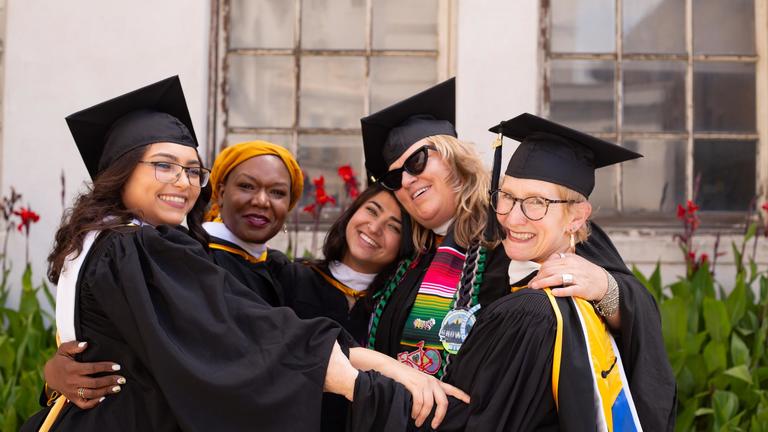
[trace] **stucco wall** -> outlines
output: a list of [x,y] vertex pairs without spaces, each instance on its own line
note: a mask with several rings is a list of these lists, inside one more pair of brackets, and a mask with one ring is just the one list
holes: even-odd
[[[23,202],[41,215],[41,221],[32,227],[30,247],[35,279],[39,281],[44,276],[45,260],[62,211],[60,176],[63,170],[66,178],[66,205],[70,205],[74,194],[81,189],[87,174],[64,121],[66,115],[118,94],[175,74],[180,74],[198,137],[205,137],[208,64],[209,2],[182,0],[136,0],[127,2],[80,0],[8,0],[5,43],[1,182],[3,195],[13,186],[24,196]],[[21,235],[10,237],[10,249],[15,271],[19,272],[24,262],[24,241]],[[11,279],[18,287],[18,276]]]

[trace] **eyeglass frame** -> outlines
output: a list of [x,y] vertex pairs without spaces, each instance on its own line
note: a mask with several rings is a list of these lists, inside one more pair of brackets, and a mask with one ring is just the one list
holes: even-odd
[[[182,171],[186,176],[190,186],[201,188],[205,187],[209,183],[211,170],[208,169],[201,166],[185,166],[178,163],[165,161],[142,161],[144,160],[138,162],[153,166],[156,180],[162,183],[170,184],[174,184],[180,180]],[[175,174],[173,181],[164,181],[159,178],[158,177],[157,169],[159,164],[164,164],[176,166],[182,169]],[[190,177],[189,170],[191,169],[198,169],[205,174],[203,177],[204,181],[201,180],[199,186],[193,183]]]
[[[548,209],[551,204],[576,204],[584,201],[572,200],[554,200],[539,196],[531,196],[524,198],[518,198],[507,192],[500,189],[495,190],[489,191],[491,199],[491,206],[495,213],[502,216],[510,214],[514,209],[517,203],[520,202],[521,211],[526,218],[531,221],[538,221],[543,219],[548,213]],[[524,202],[530,199],[540,199],[545,201],[547,205],[546,205],[544,213],[540,218],[536,219],[530,217],[525,210],[525,206]],[[508,212],[504,213],[500,213],[497,209],[498,201],[498,195],[495,200],[493,195],[497,195],[500,193],[507,195],[513,200],[513,204]]]
[[[406,172],[414,176],[418,175],[424,172],[429,158],[429,150],[437,151],[437,147],[432,144],[425,144],[419,148],[406,158],[401,167],[388,171],[379,178],[379,183],[386,189],[393,192],[402,188],[402,173]],[[409,170],[407,166],[411,159],[421,152],[425,153],[424,167],[420,170],[418,172]],[[395,176],[396,174],[399,178],[398,187],[391,187],[385,183],[385,179],[389,177]]]

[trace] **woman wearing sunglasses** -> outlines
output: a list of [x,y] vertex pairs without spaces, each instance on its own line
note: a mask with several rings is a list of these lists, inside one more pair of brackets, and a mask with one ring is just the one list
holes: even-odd
[[[238,282],[230,273],[214,264],[205,250],[207,239],[200,224],[206,199],[202,199],[208,177],[196,150],[197,145],[178,77],[172,77],[69,116],[67,121],[94,184],[80,196],[57,232],[55,246],[49,258],[49,279],[57,284],[56,324],[62,341],[87,341],[90,347],[77,358],[81,361],[117,360],[111,370],[121,370],[123,388],[120,397],[100,398],[96,409],[84,410],[60,397],[51,408],[30,419],[23,430],[136,431],[219,430],[319,430],[322,391],[340,394],[362,406],[374,405],[383,399],[376,389],[388,380],[374,372],[358,372],[349,361],[367,370],[373,364],[392,365],[391,359],[376,360],[367,349],[349,347],[355,344],[341,327],[329,319],[301,320],[289,309],[270,307],[251,289]],[[410,398],[401,386],[389,386],[388,402],[399,408],[410,407]],[[92,396],[80,387],[76,397],[86,400]],[[451,393],[451,387],[440,383],[438,387]],[[190,231],[178,226],[186,219]]]
[[[527,260],[510,260],[495,241],[494,213],[489,216],[490,177],[472,146],[457,139],[454,125],[455,83],[452,79],[361,120],[368,171],[383,185],[391,189],[414,221],[414,241],[419,253],[401,266],[380,297],[372,321],[368,345],[426,373],[442,377],[448,364],[460,350],[478,316],[492,303],[509,293],[509,289],[522,283],[536,289],[565,285],[558,295],[576,296],[593,301],[612,331],[620,335],[620,350],[624,356],[627,375],[643,373],[649,362],[636,368],[643,344],[659,342],[658,324],[644,329],[648,292],[628,272],[616,250],[600,228],[593,224],[589,241],[576,244],[573,253],[548,255],[541,265]],[[563,203],[528,200],[524,206],[533,219],[539,217],[536,207],[544,207],[544,214]],[[531,233],[521,233],[516,241],[531,242]],[[475,393],[484,391],[475,386]]]

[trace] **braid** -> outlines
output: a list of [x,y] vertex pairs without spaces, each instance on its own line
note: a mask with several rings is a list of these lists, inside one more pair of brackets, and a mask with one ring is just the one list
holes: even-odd
[[473,300],[472,296],[473,292],[474,282],[477,273],[478,263],[478,259],[480,255],[480,248],[479,243],[475,243],[469,247],[467,252],[465,261],[454,306],[454,309],[459,308],[466,308],[470,307]]

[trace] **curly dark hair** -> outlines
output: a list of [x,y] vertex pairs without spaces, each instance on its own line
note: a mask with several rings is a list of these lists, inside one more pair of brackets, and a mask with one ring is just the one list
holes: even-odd
[[[326,236],[322,250],[324,257],[320,264],[327,264],[333,261],[341,261],[347,252],[348,248],[346,237],[346,228],[353,215],[368,201],[381,192],[390,193],[394,199],[394,194],[376,183],[363,191],[331,226]],[[412,240],[412,231],[410,217],[403,207],[395,200],[400,208],[402,225],[400,248],[396,259],[377,274],[368,289],[369,293],[374,294],[382,289],[387,280],[396,269],[400,260],[411,257],[415,250]],[[371,299],[371,295],[365,298]]]
[[[87,233],[94,230],[105,231],[111,230],[129,223],[132,219],[142,217],[126,209],[122,201],[123,189],[134,170],[147,151],[147,147],[143,146],[130,151],[122,156],[97,176],[86,192],[80,194],[76,199],[74,205],[63,214],[60,226],[56,233],[53,248],[48,257],[48,278],[52,283],[56,284],[66,258],[73,252],[79,254],[82,250],[83,241]],[[187,216],[187,224],[191,236],[207,248],[208,236],[202,227],[203,215],[211,194],[210,186],[201,189],[200,195]]]

